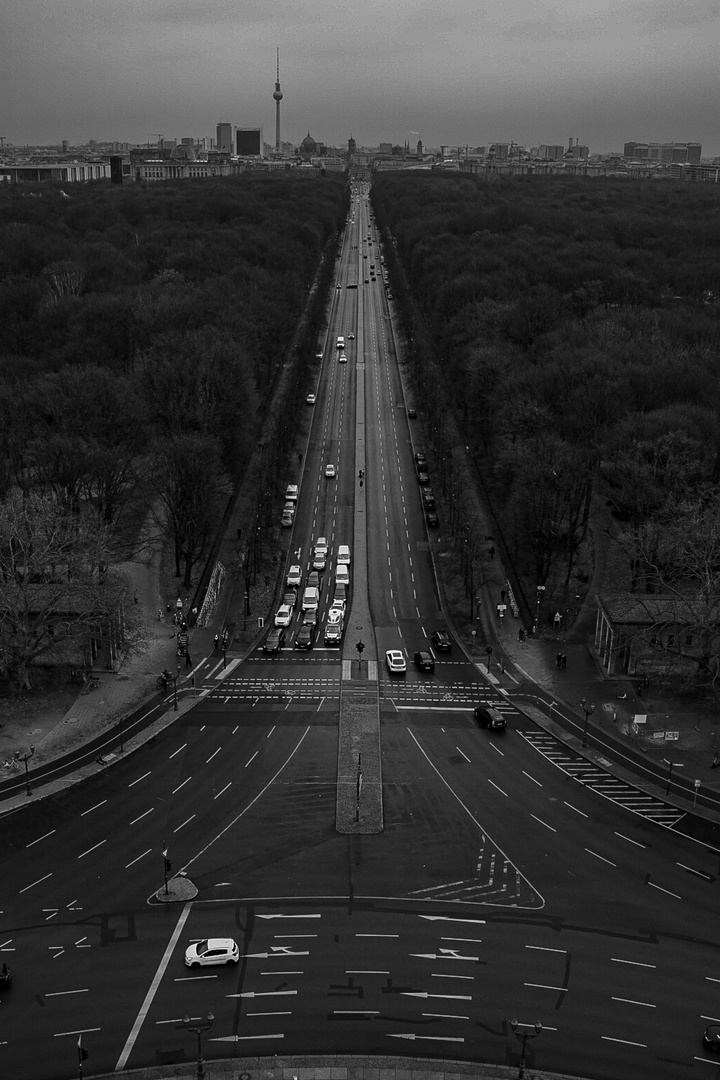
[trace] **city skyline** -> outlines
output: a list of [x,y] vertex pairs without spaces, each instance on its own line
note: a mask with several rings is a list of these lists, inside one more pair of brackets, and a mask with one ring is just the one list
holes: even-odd
[[618,9],[610,0],[579,0],[534,6],[529,0],[491,1],[480,11],[467,0],[453,0],[439,12],[408,2],[388,8],[370,0],[361,7],[338,9],[323,2],[239,8],[227,0],[159,0],[151,6],[108,0],[91,8],[80,0],[8,0],[0,22],[0,57],[8,84],[1,133],[7,145],[84,143],[91,139],[148,143],[162,133],[171,138],[209,134],[221,118],[275,133],[276,48],[282,50],[282,138],[298,143],[309,129],[317,141],[342,146],[352,134],[359,145],[422,140],[426,145],[476,145],[496,141],[565,143],[572,137],[599,153],[620,150],[626,141],[702,142],[704,156],[717,154],[715,46],[720,30],[720,11],[709,2],[642,0]]

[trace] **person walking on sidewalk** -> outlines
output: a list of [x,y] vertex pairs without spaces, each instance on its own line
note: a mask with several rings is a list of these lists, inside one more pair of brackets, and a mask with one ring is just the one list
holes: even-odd
[[563,655],[560,651],[556,656],[556,666],[559,670],[560,669],[562,665],[562,659]]
[[214,647],[213,651],[216,652],[220,641],[219,635],[216,631],[216,633],[213,640]]

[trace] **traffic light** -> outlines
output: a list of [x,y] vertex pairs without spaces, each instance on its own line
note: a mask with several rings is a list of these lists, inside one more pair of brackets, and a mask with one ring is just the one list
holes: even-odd
[[487,647],[486,645],[486,652],[489,657],[493,654],[493,650],[492,646],[488,645]]
[[170,873],[170,872],[172,868],[172,863],[170,859],[166,857],[164,860],[165,873]]
[[81,1046],[79,1049],[79,1060],[82,1061],[87,1060],[89,1056],[89,1053],[87,1049]]

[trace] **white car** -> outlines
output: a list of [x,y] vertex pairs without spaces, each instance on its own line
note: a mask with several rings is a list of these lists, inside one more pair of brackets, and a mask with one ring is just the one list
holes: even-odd
[[355,334],[351,332],[347,334],[348,340],[354,340],[355,338]]
[[326,478],[336,478],[336,468],[334,464],[329,464],[326,465],[324,474]]
[[287,587],[299,587],[302,583],[302,569],[300,565],[292,565],[289,569],[286,580]]
[[341,363],[347,363],[347,356],[345,352],[341,352],[338,357],[338,362]]
[[320,359],[320,361],[323,357],[323,353],[324,352],[320,351],[316,353],[316,359]]
[[344,615],[346,608],[346,601],[339,598],[335,598],[329,610],[329,615],[335,612],[340,612],[341,615]]
[[203,966],[236,964],[239,959],[239,951],[237,943],[232,938],[215,938],[200,941],[190,946],[185,953],[185,963],[187,967],[195,968]]
[[327,557],[328,550],[328,546],[327,539],[322,536],[317,539],[315,546],[315,553],[318,554],[322,552]]
[[313,393],[309,393],[306,397],[306,403],[311,404],[315,404],[316,402],[316,395]]
[[343,612],[340,608],[331,607],[328,612],[327,621],[327,625],[335,625],[342,622],[343,616]]
[[276,614],[274,621],[274,625],[278,627],[286,627],[290,625],[292,618],[292,607],[288,604],[282,604]]
[[386,661],[390,674],[405,674],[407,665],[404,654],[399,650],[388,650],[386,653]]

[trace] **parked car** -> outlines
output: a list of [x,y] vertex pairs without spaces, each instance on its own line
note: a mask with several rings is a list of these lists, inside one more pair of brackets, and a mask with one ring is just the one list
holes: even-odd
[[407,417],[410,419],[417,419],[417,410],[413,407],[409,407],[407,410]]
[[414,653],[414,663],[418,670],[429,672],[434,672],[435,666],[435,662],[433,656],[428,651],[418,651]]
[[298,632],[295,639],[294,645],[296,649],[312,649],[315,638],[315,633],[314,624],[309,624],[303,623]]
[[426,522],[429,527],[439,527],[439,518],[435,510],[427,510],[425,515],[426,519]]
[[431,636],[431,641],[434,647],[439,651],[443,652],[450,651],[452,647],[452,642],[448,631],[444,629],[436,629]]
[[424,487],[421,492],[421,494],[423,505],[426,510],[435,509],[435,498],[433,490],[429,487]]
[[202,966],[225,965],[237,964],[239,957],[239,951],[237,943],[232,938],[210,938],[196,943],[189,946],[185,953],[185,965],[191,968],[198,968]]
[[284,510],[281,519],[281,527],[292,527],[294,519],[294,515],[292,511],[288,510]]
[[316,395],[313,393],[309,393],[306,397],[306,403],[311,404],[315,404],[316,402]]
[[504,730],[506,727],[506,719],[496,708],[481,706],[476,706],[474,710],[474,715],[479,725],[491,730]]
[[286,489],[285,497],[286,501],[291,501],[296,503],[298,499],[299,490],[298,485],[294,484],[289,484]]
[[386,664],[391,674],[405,674],[407,667],[404,654],[399,650],[388,650],[386,653]]
[[281,627],[271,629],[263,645],[263,651],[267,653],[278,653],[284,645],[285,637],[285,630]]
[[418,481],[420,485],[429,485],[429,474],[423,470],[418,470]]
[[278,610],[274,619],[274,625],[277,627],[286,627],[290,625],[292,618],[292,608],[289,604],[283,603]]
[[290,567],[287,574],[286,583],[288,586],[297,587],[301,586],[302,582],[302,569],[300,565],[295,564]]

